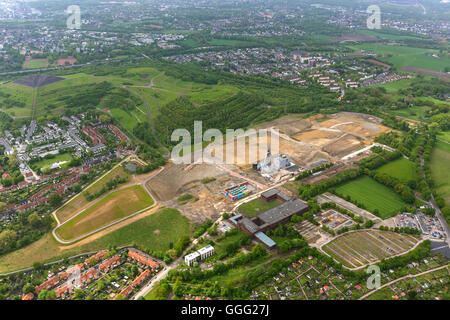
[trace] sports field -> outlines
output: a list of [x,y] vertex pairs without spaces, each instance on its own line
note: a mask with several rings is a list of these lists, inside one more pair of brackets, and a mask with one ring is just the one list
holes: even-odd
[[188,219],[175,209],[163,208],[152,214],[119,229],[106,234],[86,244],[76,244],[68,246],[59,245],[49,233],[37,241],[21,249],[0,257],[0,272],[5,272],[19,269],[29,267],[35,262],[42,262],[44,263],[86,252],[95,251],[109,248],[112,246],[121,246],[134,244],[145,249],[163,252],[167,250],[183,236],[188,235],[192,235],[192,228]]
[[48,62],[47,59],[33,59],[25,63],[26,68],[44,68],[48,66]]
[[57,235],[64,240],[69,241],[75,239],[106,225],[144,209],[149,207],[155,203],[142,186],[139,185],[116,191],[108,195],[60,227],[56,231]]
[[56,211],[56,215],[61,223],[65,221],[71,217],[77,212],[84,207],[89,203],[86,199],[85,195],[87,191],[92,194],[102,189],[105,184],[109,181],[118,176],[122,178],[129,176],[121,166],[118,166],[98,181],[73,198],[71,200]]
[[376,230],[360,230],[362,231],[351,232],[340,236],[329,243],[322,247],[323,251],[345,266],[351,268],[356,268],[367,264],[371,264],[379,260],[385,259],[395,255],[403,253],[407,251],[417,244],[418,239],[411,235],[401,234]]
[[252,217],[257,215],[263,212],[280,204],[282,203],[278,200],[267,202],[264,201],[259,198],[257,198],[239,206],[238,211],[240,213],[246,216]]
[[[430,166],[433,180],[435,183],[435,188],[437,195],[444,198],[447,206],[450,205],[450,143],[443,142],[438,140],[434,149],[433,149]],[[445,135],[442,135],[438,138],[445,141],[446,137]]]
[[414,179],[415,175],[415,164],[410,160],[403,158],[398,159],[383,165],[375,171],[386,174],[390,176],[398,179],[404,182],[407,182]]
[[383,219],[386,219],[395,215],[404,207],[408,205],[393,191],[389,188],[366,176],[362,177],[346,183],[336,188],[337,192],[345,196],[350,196],[352,200],[355,200],[359,203],[364,204],[367,210],[373,213],[377,208],[378,212],[378,216]]

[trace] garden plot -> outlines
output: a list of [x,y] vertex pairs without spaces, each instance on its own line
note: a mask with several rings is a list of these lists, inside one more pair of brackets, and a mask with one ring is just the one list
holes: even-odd
[[389,258],[393,256],[405,253],[416,245],[419,240],[413,236],[375,230],[360,230],[362,231],[350,232],[336,238],[322,247],[322,250],[341,263],[345,266],[353,268],[360,267],[367,264],[371,264],[383,259]]

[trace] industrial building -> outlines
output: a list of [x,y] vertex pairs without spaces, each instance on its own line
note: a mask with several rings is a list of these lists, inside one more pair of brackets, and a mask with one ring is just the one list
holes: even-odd
[[292,199],[277,189],[271,189],[261,194],[261,199],[268,202],[278,199],[282,202],[281,204],[261,213],[253,218],[246,217],[239,213],[229,219],[238,228],[254,237],[262,243],[268,248],[272,248],[277,244],[264,233],[266,231],[274,228],[281,224],[288,222],[293,215],[300,215],[308,211],[311,208],[305,203],[298,199]]

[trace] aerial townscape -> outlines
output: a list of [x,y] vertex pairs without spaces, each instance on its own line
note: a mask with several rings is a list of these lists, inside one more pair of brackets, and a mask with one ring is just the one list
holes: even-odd
[[450,28],[450,2],[438,0],[161,0],[79,0],[0,0],[0,300],[180,300],[192,303],[244,300],[249,302],[279,300],[450,300]]

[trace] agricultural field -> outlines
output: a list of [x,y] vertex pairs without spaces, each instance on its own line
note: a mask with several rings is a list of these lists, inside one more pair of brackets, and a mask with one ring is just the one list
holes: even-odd
[[394,191],[389,188],[366,176],[362,177],[346,183],[336,188],[336,192],[344,196],[350,196],[352,200],[355,200],[359,203],[363,203],[367,210],[373,213],[378,212],[378,216],[383,219],[386,219],[395,215],[403,208],[407,205]]
[[76,239],[84,235],[132,214],[150,207],[155,203],[142,186],[139,185],[113,192],[87,208],[72,219],[65,223],[56,230],[57,235],[64,240],[71,240]]
[[85,196],[88,192],[92,194],[100,190],[105,186],[107,182],[118,176],[121,178],[124,178],[129,176],[121,166],[117,166],[111,170],[111,171],[89,186],[80,193],[65,204],[56,211],[56,215],[61,223],[72,217],[76,212],[88,205],[89,203]]
[[450,144],[443,139],[448,139],[448,132],[446,135],[442,135],[438,138],[444,141],[438,140],[434,149],[433,150],[430,164],[432,177],[435,184],[435,188],[437,195],[444,198],[447,206],[450,205]]
[[168,208],[163,208],[152,214],[129,224],[121,228],[105,234],[87,243],[83,241],[77,244],[66,246],[59,245],[49,233],[37,241],[21,249],[0,257],[0,272],[5,272],[19,269],[29,267],[35,262],[42,262],[44,263],[86,252],[95,251],[106,249],[112,246],[121,246],[135,244],[140,247],[163,252],[169,249],[177,240],[186,235],[191,236],[193,231],[192,225],[187,218],[182,215],[179,211]]
[[404,253],[412,248],[418,243],[418,239],[413,236],[405,234],[400,234],[392,232],[385,232],[377,230],[361,230],[363,231],[350,232],[340,236],[323,246],[322,250],[330,256],[348,268],[357,268],[369,264],[397,255]]
[[432,70],[439,71],[450,65],[450,59],[445,57],[437,58],[426,54],[439,54],[438,50],[418,48],[395,45],[391,45],[368,43],[352,46],[353,49],[359,50],[361,49],[377,53],[383,55],[379,60],[392,64],[400,70],[404,67],[414,67]]
[[375,171],[386,174],[399,180],[403,182],[407,182],[414,179],[415,175],[415,164],[409,160],[404,158],[400,158],[386,164],[382,166]]
[[239,206],[238,211],[240,213],[244,215],[249,217],[253,217],[278,205],[282,203],[278,200],[267,202],[264,201],[259,198],[255,199],[250,201]]

